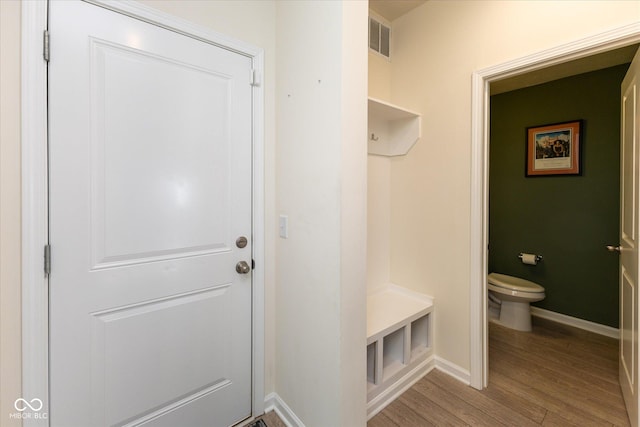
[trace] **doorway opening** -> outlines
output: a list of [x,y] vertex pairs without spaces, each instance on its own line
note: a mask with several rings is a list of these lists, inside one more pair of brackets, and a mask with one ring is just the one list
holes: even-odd
[[488,385],[488,332],[487,301],[489,192],[489,111],[491,91],[500,88],[504,91],[535,85],[582,73],[615,65],[615,61],[631,62],[627,59],[630,51],[635,51],[640,40],[640,25],[631,25],[575,42],[479,71],[473,74],[472,102],[471,229],[471,272],[470,283],[471,287],[470,338],[471,357],[470,364],[470,383],[474,388],[481,389]]

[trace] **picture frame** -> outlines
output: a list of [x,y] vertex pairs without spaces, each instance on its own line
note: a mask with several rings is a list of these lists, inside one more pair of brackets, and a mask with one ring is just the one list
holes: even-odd
[[526,153],[526,164],[525,173],[527,177],[563,175],[581,175],[581,141],[582,119],[566,122],[537,126],[527,128]]

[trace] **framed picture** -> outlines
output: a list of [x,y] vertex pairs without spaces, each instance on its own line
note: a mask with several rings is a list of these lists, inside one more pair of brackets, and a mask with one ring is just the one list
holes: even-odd
[[580,163],[581,145],[580,137],[582,124],[581,120],[527,128],[526,165],[526,176],[574,175],[581,175]]

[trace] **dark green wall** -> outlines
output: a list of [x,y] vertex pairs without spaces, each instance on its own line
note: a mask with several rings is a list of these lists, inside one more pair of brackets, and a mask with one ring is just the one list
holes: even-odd
[[[618,328],[618,256],[605,250],[606,244],[617,244],[619,228],[619,159],[620,85],[629,64],[564,79],[491,97],[489,262],[489,270],[525,278],[541,284],[546,290],[545,300],[532,304],[544,309]],[[525,177],[525,133],[527,127],[568,121],[582,119],[582,176]],[[545,259],[536,266],[524,265],[516,256],[521,252],[541,254]]]

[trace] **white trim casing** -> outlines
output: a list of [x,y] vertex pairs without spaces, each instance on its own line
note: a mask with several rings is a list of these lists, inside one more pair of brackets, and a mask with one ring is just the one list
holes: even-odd
[[640,42],[640,23],[634,23],[537,53],[474,72],[472,78],[472,114],[471,155],[471,219],[470,230],[471,236],[470,297],[470,384],[474,387],[480,389],[487,386],[488,362],[487,350],[488,345],[486,309],[487,303],[486,281],[488,237],[488,162],[487,155],[489,144],[489,86],[491,82],[541,69],[573,60],[586,57]]
[[488,334],[486,312],[485,306],[477,302],[486,300],[487,286],[486,282],[488,259],[488,172],[488,145],[482,142],[488,140],[488,113],[487,109],[489,96],[488,91],[489,86],[479,74],[474,73],[472,83],[472,108],[471,181],[471,206],[470,249],[470,351],[470,386],[480,390],[487,385],[488,361],[488,348],[486,344]]
[[[252,404],[252,410],[254,417],[264,413],[265,375],[265,326],[265,282],[266,278],[265,235],[265,192],[264,185],[265,179],[264,114],[264,88],[259,79],[253,90],[253,174],[252,180],[253,202],[253,259],[256,265],[252,273],[252,283],[253,287],[252,296],[252,337],[253,341],[252,356],[253,381]],[[253,55],[253,67],[260,76],[264,75],[264,53],[262,49]]]
[[[43,56],[43,32],[47,27],[47,1],[23,1],[22,6],[22,230],[22,307],[23,399],[40,398],[44,404],[41,413],[49,412],[48,379],[48,282],[43,269],[43,249],[48,240],[47,128],[47,68]],[[257,266],[253,272],[252,317],[252,415],[261,415],[264,411],[265,358],[264,324],[265,240],[264,151],[264,86],[256,83],[253,90],[253,258]],[[187,36],[222,47],[252,58],[253,66],[259,76],[264,75],[264,50],[138,3],[126,0],[115,2],[99,0],[86,1]],[[23,426],[49,426],[49,419],[23,419]]]
[[[43,251],[48,238],[47,135],[47,68],[43,56],[43,32],[47,27],[47,2],[23,1],[22,6],[22,53],[21,74],[22,127],[21,131],[22,181],[22,381],[22,397],[28,400],[39,398],[43,403],[42,414],[49,413],[48,384],[48,281],[44,273]],[[23,419],[23,426],[48,425],[48,420],[28,419]]]

